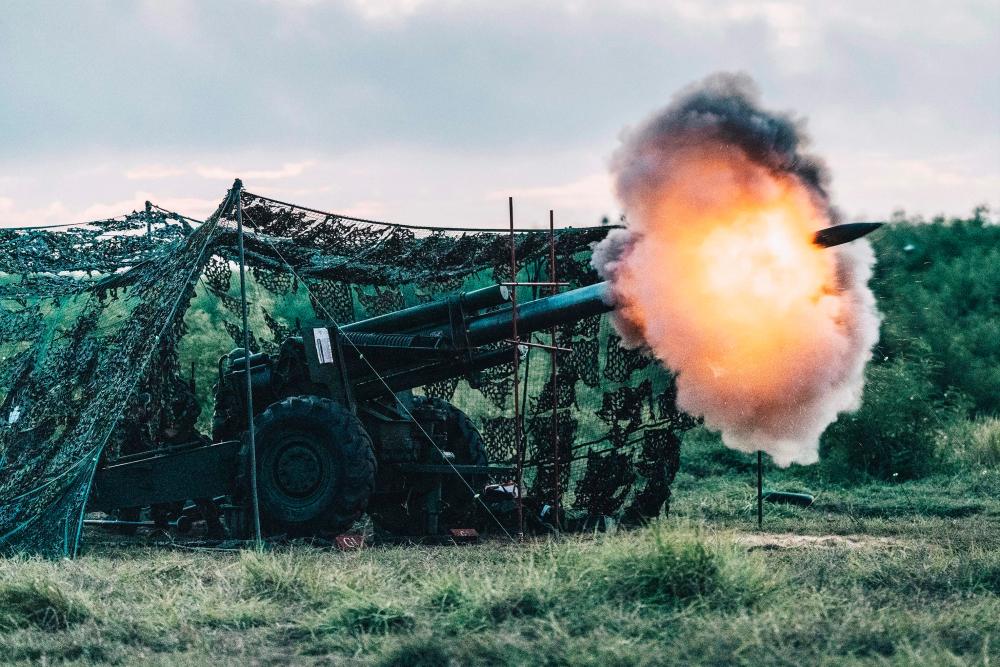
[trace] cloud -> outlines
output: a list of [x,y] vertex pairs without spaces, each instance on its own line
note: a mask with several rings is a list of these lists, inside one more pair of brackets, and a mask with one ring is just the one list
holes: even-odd
[[590,174],[566,183],[546,186],[526,186],[511,188],[503,191],[495,190],[488,193],[486,198],[493,201],[507,199],[508,195],[516,200],[525,199],[540,202],[554,209],[577,207],[599,207],[608,203],[612,192],[612,180],[608,172],[599,172]]
[[172,165],[154,164],[140,165],[126,171],[124,176],[129,180],[137,180],[150,181],[174,178],[190,174],[194,174],[203,179],[229,181],[238,178],[256,181],[269,181],[293,178],[300,176],[308,169],[316,165],[317,160],[306,160],[297,162],[285,162],[280,168],[270,169],[233,168],[215,165],[198,164],[192,167],[181,167]]
[[[996,200],[994,181],[1000,147],[997,125],[1000,4],[975,0],[946,6],[918,0],[822,3],[781,0],[679,0],[458,2],[454,0],[280,0],[246,3],[236,0],[123,3],[38,1],[5,6],[0,38],[0,196],[15,201],[19,215],[46,210],[57,199],[74,215],[96,201],[117,202],[138,188],[170,198],[213,199],[236,177],[314,198],[303,203],[340,208],[346,202],[380,202],[387,214],[406,222],[503,224],[496,198],[515,190],[539,223],[552,205],[581,225],[615,214],[612,198],[598,178],[623,126],[639,123],[685,85],[715,70],[746,70],[760,82],[766,104],[808,116],[817,151],[830,156],[838,205],[884,216],[900,206],[961,214],[985,198]],[[859,156],[875,152],[902,163],[897,174]],[[968,155],[962,165],[940,165],[935,157],[947,153]],[[921,175],[907,160],[928,161],[941,176]],[[103,173],[86,172],[95,164],[109,166]]]
[[[838,199],[859,202],[883,200],[898,202],[897,208],[930,216],[942,213],[955,214],[968,214],[975,205],[996,203],[996,193],[1000,192],[1000,163],[984,168],[989,162],[967,153],[937,155],[924,157],[902,156],[879,151],[862,151],[845,155],[839,151],[830,158],[840,176],[834,188]],[[887,219],[890,211],[855,206],[851,212],[858,218]]]
[[292,163],[286,163],[277,169],[240,170],[216,166],[210,166],[198,165],[194,170],[201,178],[216,180],[232,180],[239,177],[247,181],[266,181],[287,179],[299,176],[316,164],[315,159]]
[[61,201],[52,201],[39,205],[23,208],[18,208],[10,198],[4,198],[6,202],[0,202],[0,227],[44,226],[72,222],[80,222],[89,221],[82,218],[71,218],[69,210]]
[[129,180],[158,180],[170,178],[183,175],[187,170],[179,167],[156,164],[149,164],[135,167],[125,172],[125,177]]
[[412,16],[425,6],[431,3],[427,0],[351,0],[350,4],[366,20],[375,22],[386,21],[398,21]]
[[347,206],[338,212],[342,213],[349,216],[373,220],[384,220],[387,208],[385,202],[374,200],[364,200],[353,203]]
[[117,217],[124,214],[143,209],[147,200],[151,201],[164,209],[181,213],[196,219],[205,219],[216,209],[221,200],[221,196],[212,198],[182,197],[156,197],[154,193],[143,191],[135,191],[131,197],[115,200],[72,206],[61,200],[53,200],[38,206],[18,207],[12,199],[0,197],[0,228],[7,227],[40,226],[72,224],[80,224]]

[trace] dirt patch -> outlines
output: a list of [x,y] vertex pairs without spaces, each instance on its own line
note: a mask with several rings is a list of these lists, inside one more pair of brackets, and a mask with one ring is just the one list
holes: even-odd
[[758,549],[840,548],[849,548],[856,549],[876,547],[880,548],[891,547],[900,548],[905,546],[904,542],[897,539],[886,537],[859,535],[804,535],[788,533],[744,533],[736,536],[737,543],[748,546],[751,550]]

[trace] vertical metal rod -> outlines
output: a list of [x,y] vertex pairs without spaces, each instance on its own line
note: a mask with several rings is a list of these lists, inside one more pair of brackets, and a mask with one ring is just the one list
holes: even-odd
[[246,289],[245,266],[244,233],[242,219],[242,205],[241,201],[242,183],[240,179],[236,179],[233,188],[236,206],[237,232],[238,239],[239,269],[242,315],[244,357],[246,381],[246,407],[248,427],[250,482],[255,543],[258,549],[262,547],[262,542],[257,484],[256,449],[251,369],[251,355],[248,322],[248,306]]
[[151,209],[152,207],[151,202],[147,200],[145,203],[146,221],[146,234],[147,238],[151,237],[151,227],[152,217]]
[[[522,409],[520,417],[521,428],[521,432],[525,434],[525,424],[527,409],[530,372],[533,348],[529,346],[525,354],[524,374],[525,380],[521,392],[521,403]],[[533,282],[540,282],[540,268],[536,263],[533,275]],[[532,299],[538,298],[538,285],[531,285]]]
[[763,514],[762,469],[762,452],[758,450],[757,455],[757,519],[758,529],[761,530],[763,523]]
[[[514,418],[516,453],[516,475],[518,538],[524,538],[524,523],[522,490],[523,478],[524,451],[520,418],[519,383],[519,348],[517,285],[511,288],[512,318],[512,338],[514,342],[513,361],[513,382]],[[516,246],[514,228],[513,198],[509,196],[509,219],[511,282],[517,283]]]
[[[558,409],[559,405],[558,384],[558,354],[557,329],[554,325],[550,331],[552,348],[550,352],[551,364],[551,383],[553,395],[553,400],[551,420],[552,446],[554,461],[554,501],[553,505],[554,517],[554,524],[557,530],[561,529],[560,513],[561,497],[561,479],[558,424]],[[554,296],[559,288],[555,285],[557,281],[554,230],[554,210],[549,210],[549,279],[552,284],[551,292]]]

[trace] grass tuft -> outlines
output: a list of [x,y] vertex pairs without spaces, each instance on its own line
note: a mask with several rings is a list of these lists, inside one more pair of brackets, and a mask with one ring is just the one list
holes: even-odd
[[344,629],[355,633],[359,632],[383,634],[411,629],[415,623],[413,615],[396,604],[371,600],[357,604],[353,604],[345,607],[338,612],[331,625],[334,630]]
[[430,636],[425,636],[408,640],[389,650],[378,662],[379,667],[447,667],[456,664],[440,640]]
[[942,433],[937,443],[942,457],[956,462],[959,466],[974,469],[995,469],[1000,466],[1000,417],[982,417],[974,420],[958,420]]
[[690,528],[667,528],[664,523],[659,523],[631,538],[624,537],[607,542],[594,559],[590,594],[597,599],[605,598],[652,607],[676,608],[692,604],[704,604],[714,607],[752,607],[782,584],[774,572],[769,573],[764,562],[759,556],[724,545],[719,540],[709,541],[697,530]]
[[538,589],[527,589],[522,591],[518,591],[486,604],[485,613],[493,623],[500,623],[508,619],[518,619],[538,617],[546,613],[552,606],[551,602]]
[[51,580],[38,577],[34,577],[23,580],[15,580],[0,584],[0,629],[6,630],[30,627],[52,632],[66,629],[73,624],[86,620],[90,615],[86,606],[75,596],[63,590]]
[[720,555],[708,547],[704,541],[686,536],[669,535],[660,529],[653,533],[653,539],[640,542],[628,552],[608,558],[602,564],[603,570],[602,583],[609,597],[656,606],[672,606],[717,592],[721,585]]
[[310,601],[322,596],[323,590],[322,574],[314,559],[307,558],[309,552],[258,552],[249,550],[241,553],[239,561],[243,576],[243,583],[247,593],[277,602],[295,602]]

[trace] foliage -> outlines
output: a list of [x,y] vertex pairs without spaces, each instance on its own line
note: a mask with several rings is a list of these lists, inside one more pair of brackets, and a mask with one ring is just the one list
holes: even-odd
[[936,219],[928,223],[919,218],[898,217],[875,235],[874,242],[878,260],[872,284],[885,320],[875,358],[929,356],[935,363],[929,375],[938,396],[951,389],[958,390],[971,398],[973,411],[978,415],[1000,415],[1000,267],[1000,225],[988,221],[986,209],[980,208],[968,219]]
[[990,441],[975,440],[975,432],[963,425],[965,416],[1000,414],[1000,246],[1000,227],[987,219],[985,209],[977,209],[969,219],[936,219],[931,222],[899,215],[873,237],[878,261],[871,284],[884,317],[880,339],[867,372],[862,405],[859,412],[843,415],[823,436],[821,458],[826,469],[841,475],[866,474],[897,481],[928,474],[946,462],[962,459],[971,462],[992,458]]
[[827,467],[832,468],[843,461],[850,469],[885,479],[900,480],[921,476],[933,471],[939,462],[936,442],[945,429],[962,417],[965,408],[961,400],[951,395],[938,396],[932,380],[935,364],[926,356],[911,357],[900,355],[893,359],[872,363],[867,371],[863,404],[857,412],[842,416],[824,435],[821,458],[828,458]]

